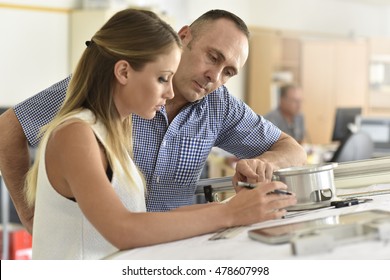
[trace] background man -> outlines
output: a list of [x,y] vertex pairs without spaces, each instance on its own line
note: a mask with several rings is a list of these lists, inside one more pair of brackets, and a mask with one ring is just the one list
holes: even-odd
[[304,117],[301,112],[302,96],[302,92],[301,88],[295,85],[291,84],[287,84],[280,88],[280,99],[278,108],[277,108],[265,115],[265,118],[269,120],[284,132],[291,136],[300,143],[302,143],[304,139],[305,135],[305,130]]

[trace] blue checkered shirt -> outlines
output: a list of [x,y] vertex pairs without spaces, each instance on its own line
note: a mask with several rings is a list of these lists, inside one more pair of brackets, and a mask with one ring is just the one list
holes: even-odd
[[[147,211],[166,211],[184,205],[193,204],[196,185],[212,146],[217,146],[235,155],[239,158],[252,158],[258,156],[269,149],[278,139],[281,133],[279,129],[271,123],[255,113],[243,102],[230,95],[226,87],[222,86],[201,100],[185,106],[175,118],[169,124],[166,112],[164,107],[152,120],[146,120],[134,115],[133,120],[134,152],[134,160],[145,176],[147,185]],[[67,86],[71,78],[68,77],[14,107],[15,113],[20,122],[30,144],[35,147],[39,141],[37,137],[40,128],[51,120],[55,115],[64,99]]]

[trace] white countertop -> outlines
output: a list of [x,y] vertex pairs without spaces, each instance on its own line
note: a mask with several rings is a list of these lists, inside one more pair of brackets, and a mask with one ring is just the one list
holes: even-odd
[[135,259],[140,260],[144,259],[185,260],[201,260],[206,259],[210,260],[231,259],[241,260],[246,259],[281,260],[292,259],[346,259],[350,260],[355,259],[390,259],[390,242],[376,240],[360,242],[338,246],[330,252],[300,256],[293,256],[290,244],[270,245],[250,239],[247,232],[251,229],[286,224],[330,216],[337,214],[343,214],[375,209],[390,211],[390,194],[372,196],[373,201],[361,204],[343,208],[317,210],[307,214],[295,217],[264,222],[243,228],[239,234],[231,238],[212,241],[208,239],[214,234],[208,234],[183,240],[135,249],[122,251],[108,257],[107,259],[124,260]]

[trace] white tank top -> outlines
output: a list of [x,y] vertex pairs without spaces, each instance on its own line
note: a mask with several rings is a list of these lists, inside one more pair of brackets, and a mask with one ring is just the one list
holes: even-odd
[[[34,219],[32,259],[101,259],[119,250],[106,240],[104,238],[85,217],[76,202],[64,197],[56,192],[50,183],[47,176],[45,162],[45,151],[48,137],[45,137],[41,151],[39,155],[40,159]],[[144,183],[132,159],[129,156],[129,168],[133,175],[137,186],[130,186],[121,182],[127,181],[123,170],[114,171],[111,183],[115,191],[122,202],[129,211],[136,212],[146,212],[144,188]],[[106,147],[106,129],[99,121],[95,122],[95,116],[90,110],[84,110],[79,113],[71,117],[83,120],[90,124],[96,136],[104,147]]]

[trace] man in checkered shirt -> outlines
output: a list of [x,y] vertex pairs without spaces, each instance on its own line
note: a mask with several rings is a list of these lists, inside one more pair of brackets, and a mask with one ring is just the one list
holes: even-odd
[[[189,26],[184,26],[179,32],[183,45],[182,59],[173,80],[175,96],[172,100],[168,100],[166,106],[150,121],[133,115],[134,160],[144,175],[147,183],[147,211],[167,211],[183,205],[192,204],[197,181],[210,151],[213,146],[221,148],[233,154],[239,158],[232,184],[238,181],[257,182],[270,181],[273,171],[283,167],[305,164],[306,154],[298,143],[261,116],[257,115],[246,104],[232,96],[224,85],[229,79],[237,74],[247,60],[249,49],[249,30],[241,19],[231,13],[220,10],[213,10],[206,13]],[[33,211],[26,206],[22,190],[24,177],[29,167],[28,144],[35,146],[39,143],[38,133],[40,128],[52,119],[64,99],[69,77],[6,111],[0,119],[0,128],[4,133],[0,139],[0,168],[11,196],[22,222],[28,230],[32,231]],[[265,211],[286,207],[286,204],[266,198],[264,207]]]

